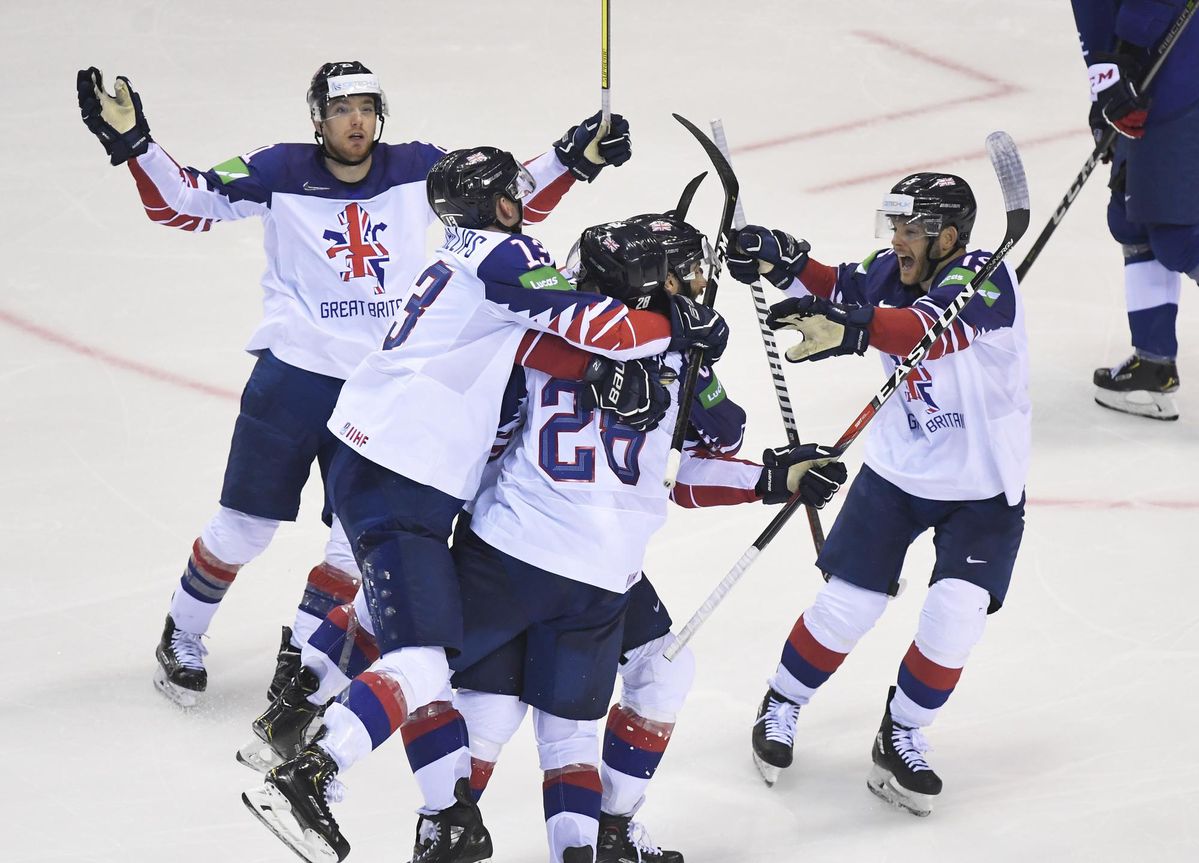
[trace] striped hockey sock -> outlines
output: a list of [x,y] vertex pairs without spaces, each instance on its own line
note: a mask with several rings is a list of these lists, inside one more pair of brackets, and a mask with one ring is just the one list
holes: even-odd
[[459,778],[472,777],[467,727],[462,716],[449,701],[437,701],[419,708],[410,715],[401,730],[409,763],[424,799],[424,805],[418,812],[431,815],[455,805],[454,788]]
[[212,555],[198,537],[193,544],[192,552],[180,581],[180,587],[174,593],[171,603],[171,615],[178,629],[191,633],[205,633],[222,600],[242,566],[226,564]]
[[849,653],[833,651],[819,642],[808,629],[802,614],[794,625],[783,650],[772,686],[775,690],[801,706],[807,704],[814,693],[840,666]]
[[926,727],[932,723],[940,709],[946,702],[956,686],[963,669],[943,666],[926,657],[913,641],[899,668],[896,694],[891,703],[891,713],[896,722],[909,727]]
[[325,561],[313,568],[308,576],[303,596],[298,608],[293,633],[293,641],[301,647],[321,622],[334,608],[352,602],[360,584],[357,574],[339,569]]
[[599,773],[593,764],[572,764],[561,768],[545,771],[543,785],[543,803],[551,860],[561,860],[565,849],[573,847],[590,846],[594,850],[597,844],[602,791]]
[[327,734],[319,743],[336,761],[340,770],[345,770],[389,738],[407,719],[408,707],[399,683],[395,678],[385,673],[367,671],[355,678],[346,690],[326,711],[324,719]]
[[602,812],[618,815],[631,815],[644,796],[647,787],[661,761],[672,734],[674,723],[654,722],[628,708],[616,703],[610,710],[604,736],[601,774],[603,793]]
[[322,684],[319,694],[322,701],[342,691],[352,679],[363,673],[380,655],[374,639],[359,623],[352,602],[334,607],[308,639],[302,650],[302,663],[316,672]]

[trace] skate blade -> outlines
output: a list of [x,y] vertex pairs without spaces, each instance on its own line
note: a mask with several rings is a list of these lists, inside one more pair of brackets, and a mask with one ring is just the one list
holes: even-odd
[[1173,394],[1142,391],[1116,392],[1102,389],[1097,387],[1095,391],[1095,402],[1100,405],[1121,412],[1166,421],[1178,420],[1179,414]]
[[239,749],[235,756],[237,762],[263,775],[283,763],[284,759],[274,751],[270,745],[258,739],[254,738]]
[[315,831],[303,828],[292,814],[290,805],[286,798],[269,782],[241,794],[243,803],[258,820],[297,855],[310,863],[339,863],[339,856]]
[[909,791],[901,787],[895,782],[893,774],[874,764],[866,781],[868,789],[877,797],[894,806],[919,817],[927,817],[932,811],[932,796]]
[[171,682],[167,677],[165,669],[158,665],[155,672],[153,680],[156,689],[176,705],[185,709],[195,707],[204,693],[183,688]]
[[771,765],[762,760],[755,752],[753,758],[754,764],[766,785],[771,788],[777,781],[782,772],[782,768]]

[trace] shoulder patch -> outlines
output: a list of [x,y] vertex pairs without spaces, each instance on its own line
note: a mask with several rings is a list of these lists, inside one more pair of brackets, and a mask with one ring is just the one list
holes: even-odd
[[[976,274],[975,270],[964,267],[956,267],[951,270],[940,280],[940,284],[963,287],[971,281]],[[1001,290],[993,281],[987,280],[977,289],[977,293],[988,307],[992,307],[1001,295]]]
[[724,389],[721,383],[713,371],[711,376],[711,380],[707,387],[697,395],[700,404],[705,408],[711,408],[727,398],[727,393]]
[[237,156],[217,165],[211,169],[219,178],[223,184],[227,184],[236,180],[245,178],[250,175],[249,169],[243,157]]
[[869,268],[882,250],[876,250],[861,261],[858,268],[860,272],[864,273],[868,272]]
[[555,268],[548,266],[543,266],[537,269],[523,273],[519,277],[519,281],[525,288],[543,290],[569,291],[574,289],[572,284]]

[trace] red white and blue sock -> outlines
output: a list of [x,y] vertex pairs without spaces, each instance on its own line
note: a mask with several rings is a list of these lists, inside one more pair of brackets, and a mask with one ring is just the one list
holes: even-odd
[[601,770],[602,790],[602,812],[618,815],[631,815],[643,799],[648,785],[660,763],[671,737],[675,723],[654,722],[617,703],[610,710],[604,735]]
[[356,572],[345,571],[324,561],[310,570],[303,596],[298,608],[293,629],[292,641],[295,646],[301,647],[334,608],[352,602],[360,584],[360,579]]
[[345,689],[352,679],[365,672],[380,655],[374,639],[359,623],[353,604],[349,603],[333,607],[317,629],[309,637],[302,650],[302,664],[315,671],[322,687],[309,699],[316,703],[322,703]]
[[771,685],[775,690],[797,704],[806,705],[815,692],[840,666],[848,654],[828,648],[810,631],[805,623],[805,616],[801,615],[794,625],[783,648],[779,665]]
[[367,671],[355,678],[346,690],[326,711],[324,718],[326,733],[319,745],[332,755],[342,772],[387,740],[407,719],[408,707],[399,682],[389,674]]
[[220,603],[236,578],[241,566],[224,563],[215,557],[206,547],[201,539],[197,537],[177,590],[171,600],[171,615],[177,629],[197,634],[206,632]]
[[602,791],[600,775],[594,764],[572,764],[561,768],[545,771],[543,785],[543,805],[551,860],[561,861],[565,848],[588,846],[594,850],[597,844]]
[[400,729],[410,766],[423,795],[424,803],[419,812],[431,815],[455,805],[454,788],[458,779],[472,776],[467,726],[461,714],[447,701],[437,701],[414,710]]

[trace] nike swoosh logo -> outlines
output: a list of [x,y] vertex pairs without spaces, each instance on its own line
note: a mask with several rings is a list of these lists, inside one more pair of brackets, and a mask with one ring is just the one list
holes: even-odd
[[311,185],[308,181],[305,181],[302,188],[307,191],[325,191],[330,190],[330,187],[315,186]]
[[983,564],[987,563],[987,560],[975,559],[971,556],[968,556],[965,561],[969,564]]
[[660,599],[655,605],[653,608],[653,612],[657,613],[660,609],[661,605]]

